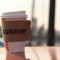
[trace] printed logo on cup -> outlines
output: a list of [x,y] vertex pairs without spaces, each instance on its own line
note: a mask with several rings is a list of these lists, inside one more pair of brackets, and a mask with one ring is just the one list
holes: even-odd
[[25,34],[26,33],[26,29],[3,29],[3,34],[10,34],[8,35],[13,34]]

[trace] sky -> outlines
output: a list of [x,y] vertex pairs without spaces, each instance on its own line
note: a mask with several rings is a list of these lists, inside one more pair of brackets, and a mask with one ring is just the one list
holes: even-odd
[[[1,17],[2,13],[7,12],[16,11],[20,11],[25,10],[28,16],[28,19],[32,20],[31,19],[32,5],[32,0],[0,0],[0,15]],[[44,23],[44,28],[47,29],[48,27],[48,21],[49,17],[48,19],[49,15],[49,0],[35,0],[35,10],[34,17],[37,18],[37,23],[36,21],[37,25],[37,28],[41,27]],[[56,0],[56,12],[55,25],[55,29],[59,31],[60,31],[60,26],[59,28],[60,24],[60,11],[59,13],[60,9],[60,0]],[[1,24],[1,19],[0,21],[0,26]]]

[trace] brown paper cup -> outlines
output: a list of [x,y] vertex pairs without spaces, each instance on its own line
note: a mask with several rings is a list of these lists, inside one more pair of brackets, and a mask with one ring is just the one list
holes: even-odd
[[30,40],[30,23],[31,25],[30,21],[25,20],[27,19],[22,19],[21,21],[21,18],[15,18],[17,19],[13,18],[2,18],[2,32],[5,43],[5,48],[6,46],[7,51],[12,52],[24,52],[25,41],[28,40]]

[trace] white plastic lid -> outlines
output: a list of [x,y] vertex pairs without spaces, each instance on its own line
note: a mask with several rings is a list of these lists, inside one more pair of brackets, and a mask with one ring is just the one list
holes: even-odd
[[3,13],[1,17],[4,18],[27,18],[26,12],[24,11],[18,11],[14,12],[9,12]]

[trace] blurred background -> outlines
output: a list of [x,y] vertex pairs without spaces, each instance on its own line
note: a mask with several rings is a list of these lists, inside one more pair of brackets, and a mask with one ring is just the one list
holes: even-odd
[[[28,16],[28,20],[31,20],[31,37],[29,41],[26,41],[26,46],[47,46],[47,44],[48,38],[47,40],[48,35],[49,21],[49,12],[50,4],[50,0],[0,0],[0,16],[3,15],[1,14],[5,12],[9,12],[13,11],[11,12],[16,11],[26,11],[26,12]],[[55,10],[56,8],[55,13],[55,46],[60,46],[60,0],[56,0],[56,3]],[[4,43],[2,35],[1,26],[2,28],[1,23],[1,17],[0,19],[0,47],[4,47]]]

